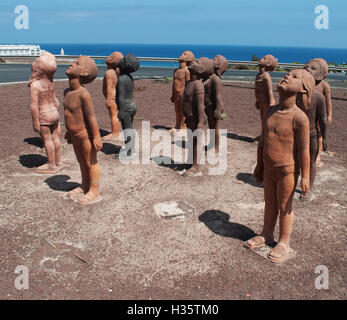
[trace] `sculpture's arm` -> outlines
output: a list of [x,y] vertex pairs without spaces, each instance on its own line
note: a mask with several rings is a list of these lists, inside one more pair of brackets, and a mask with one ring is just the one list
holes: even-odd
[[100,151],[102,147],[102,143],[100,134],[93,105],[92,100],[90,93],[86,90],[84,90],[81,94],[82,109],[84,118],[84,121],[87,122],[88,126],[86,126],[90,132],[89,133],[93,139],[93,145],[96,150],[96,151]]
[[328,82],[324,81],[323,85],[323,93],[325,97],[326,103],[327,121],[329,126],[331,125],[332,119],[332,107],[331,94],[331,90],[330,86]]
[[55,90],[54,92],[54,104],[57,109],[59,109],[60,105],[60,103],[56,96]]
[[175,76],[176,68],[173,72],[172,85],[172,93],[170,99],[173,104],[175,101],[175,97],[176,99],[175,94]]
[[198,126],[197,124],[198,129],[203,129],[204,127],[205,112],[204,111],[204,87],[201,81],[198,81],[197,83],[195,92],[197,105],[198,117]]
[[269,74],[265,79],[267,87],[268,94],[269,100],[269,106],[272,106],[276,104],[276,102],[274,96],[272,86],[272,82],[271,77]]
[[222,92],[222,83],[220,79],[221,78],[215,78],[213,83],[214,85],[214,90],[216,97],[216,104],[215,108],[214,115],[216,119],[220,119],[221,115],[223,112]]
[[115,108],[117,111],[116,96],[116,92],[117,76],[112,74],[107,74],[105,75],[106,85],[106,99],[105,103],[106,107],[110,109]]
[[265,129],[263,127],[262,132],[258,143],[257,152],[257,162],[255,170],[254,168],[253,176],[255,179],[257,183],[261,183],[263,181],[264,171],[263,154],[263,150],[265,133]]
[[298,150],[299,162],[301,173],[301,184],[303,195],[309,190],[310,186],[309,180],[310,166],[310,154],[309,150],[310,144],[310,140],[309,121],[306,115],[303,112],[299,117],[295,119],[295,144]]
[[190,79],[190,73],[188,69],[187,67],[185,76],[185,80],[187,83]]
[[324,152],[327,148],[327,132],[328,126],[326,108],[326,103],[325,99],[321,94],[317,102],[317,118],[322,136],[323,140],[323,146]]
[[34,81],[30,86],[31,101],[30,106],[33,124],[33,127],[34,131],[39,132],[40,132],[39,113],[38,101],[38,97],[40,90],[40,89],[36,84]]

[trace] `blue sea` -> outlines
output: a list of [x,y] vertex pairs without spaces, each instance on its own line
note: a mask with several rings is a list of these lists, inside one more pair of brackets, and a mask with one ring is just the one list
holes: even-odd
[[[131,53],[139,57],[159,57],[178,58],[184,50],[191,50],[194,54],[196,58],[203,57],[211,58],[218,54],[225,56],[229,60],[235,60],[250,61],[253,55],[261,57],[267,54],[272,54],[282,63],[291,63],[293,62],[304,63],[310,59],[320,57],[331,63],[343,64],[347,62],[347,49],[321,48],[307,48],[285,47],[239,46],[211,45],[181,45],[177,44],[173,45],[161,44],[60,44],[40,44],[42,50],[46,50],[54,54],[60,54],[62,47],[66,55],[80,55],[103,56],[107,56],[114,51],[120,51],[124,54]],[[167,67],[172,67],[172,63],[159,62],[156,66]],[[146,63],[142,63],[143,66],[153,66],[153,62]]]

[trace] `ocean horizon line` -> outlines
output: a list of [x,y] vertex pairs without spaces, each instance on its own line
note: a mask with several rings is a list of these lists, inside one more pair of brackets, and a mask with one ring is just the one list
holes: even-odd
[[249,44],[245,45],[241,44],[206,44],[198,43],[194,44],[178,43],[130,43],[123,42],[121,43],[105,42],[83,42],[79,43],[73,42],[10,42],[12,43],[6,42],[0,42],[0,45],[61,45],[77,45],[75,46],[84,45],[108,45],[106,46],[115,45],[140,46],[198,46],[215,47],[219,46],[224,47],[237,47],[260,48],[264,48],[268,47],[270,48],[307,49],[340,50],[347,50],[347,47],[333,47],[311,46],[277,45],[253,45]]
[[63,54],[72,56],[77,55],[100,56],[100,57],[107,56],[115,51],[120,51],[124,53],[131,53],[139,57],[151,57],[172,58],[179,57],[184,51],[189,50],[193,52],[196,58],[205,57],[212,58],[218,54],[223,55],[228,60],[251,61],[256,61],[267,54],[272,54],[281,63],[304,63],[313,58],[323,58],[330,64],[347,64],[347,48],[330,48],[308,47],[270,46],[233,45],[191,44],[174,44],[122,43],[62,43],[40,43],[40,48],[59,56],[63,48]]

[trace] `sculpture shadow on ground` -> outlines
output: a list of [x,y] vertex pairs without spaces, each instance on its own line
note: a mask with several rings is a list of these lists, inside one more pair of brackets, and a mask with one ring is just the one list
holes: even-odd
[[164,156],[159,156],[155,157],[151,157],[150,159],[158,165],[167,168],[169,168],[175,171],[181,171],[189,169],[191,166],[191,164],[179,163],[173,161],[172,158],[171,158]]
[[80,186],[80,184],[73,182],[68,182],[69,179],[71,179],[71,177],[66,175],[56,175],[50,177],[43,181],[53,190],[67,192],[72,190]]
[[181,148],[185,148],[186,150],[188,147],[188,141],[186,140],[176,140],[172,141],[172,144],[174,144]]
[[26,155],[21,155],[18,160],[21,165],[27,168],[33,168],[38,167],[46,163],[47,161],[47,157],[37,154],[28,154]]
[[109,155],[118,154],[121,148],[120,146],[105,142],[104,141],[101,151],[102,152],[106,155]]
[[28,137],[30,138],[25,138],[24,141],[25,142],[29,144],[33,145],[37,147],[42,148],[44,147],[43,143],[40,137]]
[[106,136],[107,135],[111,133],[107,131],[102,129],[99,129],[100,135],[102,137]]
[[247,227],[241,224],[229,221],[230,215],[218,210],[209,210],[202,213],[199,217],[199,221],[204,223],[211,231],[218,235],[219,235],[236,239],[243,241],[246,241],[256,235],[254,231]]
[[[255,187],[262,188],[264,188],[264,186],[263,182],[262,182],[258,184],[255,180],[252,174],[250,173],[238,173],[236,176],[237,179],[243,182],[251,185]],[[302,191],[297,189],[295,189],[295,192],[301,194],[302,194]]]
[[226,136],[228,137],[226,138],[242,141],[252,143],[256,141],[256,139],[251,137],[238,135],[238,134],[228,132]]
[[343,98],[334,97],[330,98],[333,100],[346,101],[347,101],[347,98]]
[[155,128],[153,129],[160,130],[169,130],[172,128],[170,127],[159,125],[155,125],[151,127]]
[[252,174],[250,173],[238,173],[236,176],[237,179],[243,182],[251,185],[255,187],[262,188],[264,188],[263,182],[258,184],[255,180]]

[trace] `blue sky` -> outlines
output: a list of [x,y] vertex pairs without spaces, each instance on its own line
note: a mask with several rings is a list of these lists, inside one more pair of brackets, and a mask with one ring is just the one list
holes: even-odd
[[[341,0],[228,0],[110,0],[45,0],[0,0],[0,43],[95,43],[196,44],[205,44],[283,46],[338,48],[347,48],[346,34],[347,28],[347,0]],[[15,15],[14,10],[17,5],[26,5],[29,9],[29,30],[17,30],[14,25]],[[326,5],[329,9],[329,30],[315,30],[314,21],[317,15],[313,11],[317,5]]]

